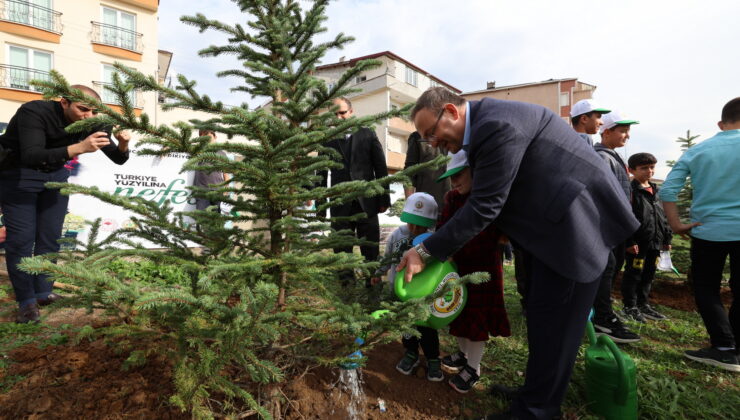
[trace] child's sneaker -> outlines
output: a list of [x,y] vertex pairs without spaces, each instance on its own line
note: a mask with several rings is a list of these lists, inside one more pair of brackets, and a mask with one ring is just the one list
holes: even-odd
[[645,323],[646,319],[641,310],[636,307],[625,307],[623,310],[624,316],[629,320],[635,321],[641,323]]
[[395,368],[400,372],[405,375],[410,375],[413,371],[419,364],[419,359],[418,354],[410,352],[406,352],[404,356],[398,363]]
[[466,393],[476,384],[479,379],[479,375],[477,373],[473,368],[466,364],[459,373],[451,378],[448,382],[450,386],[458,392],[462,393]]
[[668,319],[666,316],[658,312],[649,305],[646,304],[639,307],[639,311],[642,313],[645,318],[653,320],[664,320]]
[[444,380],[444,375],[442,371],[440,366],[441,364],[440,359],[431,359],[427,361],[427,371],[426,376],[429,381],[438,382]]
[[464,353],[458,351],[457,353],[451,354],[444,357],[441,360],[442,369],[450,373],[458,373],[463,367],[467,365],[467,360]]

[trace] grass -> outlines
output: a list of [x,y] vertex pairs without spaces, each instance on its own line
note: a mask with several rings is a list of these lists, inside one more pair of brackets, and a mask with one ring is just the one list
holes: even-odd
[[[665,307],[657,308],[671,318],[667,321],[641,324],[629,322],[628,326],[642,337],[642,341],[628,345],[620,345],[620,349],[633,359],[637,367],[638,419],[737,419],[740,405],[740,374],[725,371],[688,360],[683,355],[683,350],[704,347],[708,344],[708,337],[700,316],[695,312],[686,312]],[[497,337],[491,339],[488,343],[482,364],[482,383],[486,388],[494,382],[516,387],[523,383],[527,356],[526,329],[513,278],[513,269],[505,266],[505,298],[513,335],[507,338]],[[581,349],[566,398],[562,408],[566,419],[597,419],[586,406],[584,359],[585,344]],[[508,406],[504,400],[479,392],[484,411],[495,411],[504,409]],[[452,351],[454,340],[444,333],[443,343],[445,350]]]
[[[740,402],[740,375],[693,362],[683,357],[683,350],[705,347],[709,339],[698,313],[680,311],[665,307],[657,308],[671,318],[667,321],[643,324],[629,323],[630,328],[643,337],[639,343],[619,346],[636,362],[637,374],[639,419],[736,419]],[[487,346],[482,365],[483,375],[480,382],[486,387],[495,382],[515,386],[523,383],[527,357],[526,330],[513,277],[513,267],[506,266],[505,271],[505,298],[513,335],[507,338],[493,337]],[[24,377],[8,375],[9,351],[35,341],[40,347],[65,343],[74,328],[67,325],[54,327],[42,324],[22,325],[3,321],[0,325],[0,393],[5,392]],[[586,406],[583,346],[579,356],[563,407],[566,419],[597,419]],[[481,390],[471,404],[475,407],[462,407],[464,412],[493,412],[505,409],[508,403]],[[455,340],[445,332],[441,334],[443,350],[454,351]],[[14,302],[6,300],[0,308],[0,312],[14,311]],[[0,284],[0,298],[10,293],[9,286]]]

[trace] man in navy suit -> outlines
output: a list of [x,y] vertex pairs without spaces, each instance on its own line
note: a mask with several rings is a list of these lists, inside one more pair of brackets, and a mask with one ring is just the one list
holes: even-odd
[[487,98],[480,101],[469,102],[443,88],[431,88],[421,96],[411,114],[418,132],[434,147],[444,147],[453,153],[463,148],[467,150],[473,177],[473,189],[465,206],[437,232],[404,255],[398,269],[407,268],[405,280],[410,281],[413,274],[420,272],[429,258],[445,260],[492,222],[524,251],[524,266],[528,277],[527,318],[529,353],[525,383],[514,396],[511,411],[486,418],[549,419],[558,416],[592,304],[611,249],[631,235],[639,226],[623,196],[620,187],[602,159],[558,116],[541,106]]

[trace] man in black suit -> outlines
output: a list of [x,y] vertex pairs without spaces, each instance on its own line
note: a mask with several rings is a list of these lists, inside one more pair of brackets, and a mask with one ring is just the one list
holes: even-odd
[[411,114],[417,130],[433,146],[446,148],[453,153],[466,148],[473,175],[473,188],[465,206],[437,232],[404,255],[398,269],[407,268],[405,281],[423,269],[425,260],[433,257],[443,261],[492,222],[522,248],[529,289],[526,306],[529,353],[525,383],[514,396],[512,411],[486,418],[550,419],[558,415],[581,341],[588,315],[611,249],[632,234],[639,226],[623,196],[622,191],[603,160],[558,116],[541,106],[487,98],[471,102],[442,88],[431,88],[420,97]]
[[[354,133],[328,142],[327,146],[336,150],[340,154],[344,167],[331,170],[331,186],[344,182],[362,180],[371,181],[389,175],[382,147],[374,131],[363,127]],[[390,205],[390,198],[389,193],[371,197],[361,197],[350,202],[331,207],[332,229],[337,230],[352,230],[358,238],[373,242],[373,245],[361,245],[360,249],[363,256],[367,261],[377,261],[379,254],[379,246],[380,234],[378,214],[386,211]],[[353,114],[352,103],[345,97],[334,99],[334,105],[338,107],[335,112],[336,116],[341,119],[349,119]],[[340,273],[344,285],[348,285],[354,278],[352,270],[347,270]],[[365,212],[366,217],[352,221],[340,220],[344,218]],[[352,253],[352,247],[334,248],[334,253],[343,252]],[[325,171],[322,175],[322,185],[327,185],[327,174]]]

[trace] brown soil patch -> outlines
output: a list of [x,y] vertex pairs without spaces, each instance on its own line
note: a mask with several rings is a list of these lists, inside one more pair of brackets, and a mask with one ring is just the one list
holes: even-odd
[[[475,414],[472,410],[461,410],[461,406],[474,405],[477,398],[477,392],[471,392],[465,395],[457,393],[446,382],[450,375],[443,382],[431,382],[426,379],[423,362],[413,375],[406,376],[396,371],[395,366],[403,355],[403,347],[399,342],[376,347],[367,353],[367,364],[361,371],[365,401],[359,405],[362,419],[435,420],[454,419]],[[287,396],[293,400],[292,408],[286,417],[291,420],[310,419],[344,420],[348,418],[348,407],[350,402],[346,393],[340,391],[338,369],[321,368],[309,373],[299,380],[293,382],[286,389]],[[386,412],[380,412],[378,399],[385,401]]]
[[188,417],[166,403],[166,398],[172,394],[172,388],[170,370],[166,361],[161,359],[150,359],[146,365],[123,371],[121,367],[129,352],[117,353],[114,348],[99,340],[91,343],[83,341],[78,346],[51,346],[41,349],[28,345],[15,350],[8,356],[15,362],[1,375],[26,377],[8,392],[0,395],[0,418],[5,419],[179,419]]
[[[650,295],[650,302],[654,304],[665,306],[675,309],[690,312],[696,311],[696,307],[693,292],[686,281],[675,281],[663,279],[656,279],[653,283]],[[621,301],[621,295],[620,288],[621,286],[622,272],[620,272],[615,280],[612,289],[612,295],[615,300]],[[721,292],[721,298],[726,307],[729,307],[732,301],[732,295],[729,287],[722,287]]]

